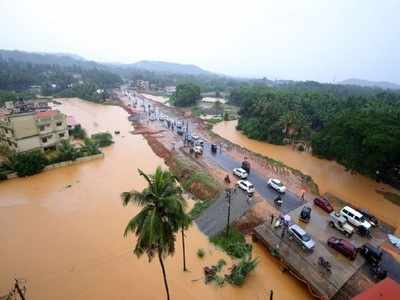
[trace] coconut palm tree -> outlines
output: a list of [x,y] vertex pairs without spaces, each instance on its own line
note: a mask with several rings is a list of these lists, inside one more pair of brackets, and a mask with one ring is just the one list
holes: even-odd
[[168,171],[163,171],[159,166],[154,174],[148,175],[139,170],[139,174],[145,178],[149,186],[144,188],[142,192],[134,191],[121,193],[121,196],[124,206],[131,203],[141,206],[142,210],[128,222],[124,234],[125,238],[130,233],[135,234],[137,238],[137,242],[133,253],[138,257],[146,253],[150,261],[157,255],[161,266],[167,297],[168,300],[170,299],[169,291],[166,273],[163,259],[169,255],[173,254],[175,250],[175,234],[179,227],[182,227],[183,221],[179,220],[182,216],[180,210],[184,208],[184,201],[181,195],[182,189],[177,185],[176,178]]

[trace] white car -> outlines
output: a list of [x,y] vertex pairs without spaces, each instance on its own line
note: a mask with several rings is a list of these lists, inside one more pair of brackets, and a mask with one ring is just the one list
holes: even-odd
[[242,179],[246,179],[248,177],[248,173],[242,168],[234,168],[233,170],[233,174],[238,177]]
[[192,135],[193,140],[195,141],[199,139],[199,136],[195,135]]
[[311,251],[315,248],[315,243],[312,239],[301,227],[296,224],[295,224],[288,226],[288,231],[289,239],[293,239],[294,238],[302,247],[304,249]]
[[344,206],[340,211],[340,214],[351,224],[355,226],[357,228],[362,227],[367,231],[371,229],[371,225],[361,213],[354,209],[348,206]]
[[268,186],[272,188],[278,192],[283,194],[284,193],[286,192],[286,188],[282,183],[280,180],[271,178],[268,181]]
[[239,187],[240,188],[245,191],[249,194],[253,194],[255,192],[255,188],[253,184],[249,181],[247,180],[239,180],[237,183]]

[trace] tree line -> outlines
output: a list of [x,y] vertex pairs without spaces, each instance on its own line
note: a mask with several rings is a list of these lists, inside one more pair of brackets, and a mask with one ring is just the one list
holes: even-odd
[[104,89],[116,87],[123,82],[120,76],[104,69],[96,68],[87,69],[77,65],[71,66],[67,66],[48,64],[35,64],[28,62],[17,61],[10,59],[7,60],[0,58],[0,93],[4,95],[9,99],[12,100],[22,94],[29,92],[30,87],[36,85],[41,87],[43,95],[69,95],[95,101],[97,96],[95,92],[98,89]]
[[238,129],[251,138],[262,140],[275,144],[283,144],[301,140],[311,145],[314,154],[321,157],[335,160],[342,164],[349,170],[357,171],[396,186],[400,186],[400,93],[387,91],[379,89],[357,88],[352,92],[352,87],[329,87],[325,89],[318,84],[318,89],[313,89],[306,86],[302,89],[298,86],[294,89],[288,86],[275,88],[261,87],[246,87],[232,90],[230,101],[235,104],[240,106]]

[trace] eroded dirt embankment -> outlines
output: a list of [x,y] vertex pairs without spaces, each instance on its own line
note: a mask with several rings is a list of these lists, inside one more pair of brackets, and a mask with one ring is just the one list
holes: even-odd
[[161,134],[164,130],[154,130],[140,123],[135,122],[134,125],[135,129],[134,134],[140,134],[144,137],[155,154],[161,158],[163,158],[166,164],[169,168],[177,177],[184,189],[199,199],[206,200],[214,199],[222,189],[219,183],[209,174],[208,170],[200,165],[193,162],[182,153],[174,149],[170,150],[166,146],[161,140],[164,136]]

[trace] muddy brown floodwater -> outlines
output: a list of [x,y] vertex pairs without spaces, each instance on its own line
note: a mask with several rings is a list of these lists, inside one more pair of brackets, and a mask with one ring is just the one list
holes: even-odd
[[305,174],[310,175],[318,185],[321,193],[329,192],[359,207],[366,207],[380,218],[390,224],[396,227],[400,227],[400,207],[387,200],[380,194],[375,191],[380,190],[384,190],[388,192],[399,193],[400,192],[385,184],[377,183],[369,178],[358,174],[353,175],[346,171],[344,167],[335,162],[317,158],[308,153],[301,152],[293,150],[290,146],[280,146],[250,139],[240,132],[236,130],[237,121],[225,121],[214,126],[213,131],[222,137],[227,139],[254,152],[261,154],[282,162],[287,165],[301,171]]
[[[166,299],[158,260],[149,263],[146,257],[137,259],[132,253],[134,238],[124,239],[122,235],[128,220],[139,211],[135,206],[122,207],[119,195],[122,191],[144,188],[145,182],[138,174],[137,167],[150,173],[159,165],[166,166],[151,150],[142,136],[129,134],[132,129],[127,119],[127,114],[120,107],[104,106],[75,99],[63,101],[59,109],[74,116],[90,132],[120,130],[120,135],[114,136],[115,144],[105,149],[105,158],[42,173],[31,177],[14,179],[0,183],[0,296],[7,293],[16,278],[27,279],[28,299]],[[165,261],[172,299],[266,299],[267,290],[274,289],[275,299],[311,299],[306,288],[286,273],[281,272],[277,263],[262,247],[256,245],[254,254],[260,258],[259,265],[242,288],[235,288],[228,285],[220,289],[212,285],[206,286],[201,279],[203,266],[214,264],[221,258],[229,260],[224,254],[214,248],[195,225],[186,233],[187,262],[190,272],[182,272],[180,239],[178,234],[176,254]],[[202,259],[197,258],[196,251],[200,248],[206,249],[206,256]]]

